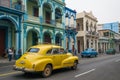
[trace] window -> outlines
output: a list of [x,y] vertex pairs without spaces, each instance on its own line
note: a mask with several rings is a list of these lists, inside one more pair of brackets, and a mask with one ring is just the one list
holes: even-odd
[[52,53],[52,49],[51,49],[47,51],[47,54],[51,54]]
[[77,23],[77,28],[78,32],[80,29],[80,25],[81,24]]
[[35,53],[39,52],[39,48],[31,48],[27,51],[30,52]]
[[33,16],[38,17],[38,9],[39,8],[35,7],[33,9]]
[[52,48],[52,53],[54,54],[58,54],[59,53],[59,49],[58,48],[54,48],[53,50]]
[[104,36],[109,36],[109,32],[104,32]]
[[61,54],[65,53],[64,49],[62,48],[60,48],[59,51],[60,55]]

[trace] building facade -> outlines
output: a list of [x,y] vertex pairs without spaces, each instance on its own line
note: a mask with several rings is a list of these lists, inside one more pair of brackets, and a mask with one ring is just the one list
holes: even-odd
[[106,50],[112,48],[113,48],[117,51],[115,52],[120,52],[120,34],[108,29],[104,29],[102,30],[98,30],[99,34],[98,48],[99,53],[105,53]]
[[77,41],[78,47],[77,45],[78,49],[78,53],[79,53],[87,48],[93,48],[97,50],[98,52],[98,34],[96,30],[97,22],[98,22],[96,17],[93,16],[92,12],[87,12],[83,11],[83,12],[77,14],[76,20],[77,24],[76,26],[78,27],[76,27],[78,32],[77,37]]
[[22,17],[24,13],[24,5],[22,5],[22,3],[18,1],[14,0],[0,0],[0,56],[4,56],[6,51],[6,49],[11,47],[16,49],[17,52],[22,46],[21,44],[23,43],[21,41],[22,37],[21,38],[22,34],[21,36],[22,31],[22,27],[21,23],[22,21]]
[[[66,32],[66,17],[65,17],[68,13],[69,15],[68,10],[69,10],[74,13],[73,11],[65,7],[65,0],[0,0],[0,33],[2,36],[0,35],[0,55],[3,55],[4,51],[8,48],[12,47],[15,49],[15,53],[17,57],[18,55],[18,50],[21,49],[23,54],[29,47],[34,45],[46,43],[55,44],[59,45],[67,49],[66,38],[68,38],[68,34]],[[75,14],[72,14],[74,23],[72,24],[75,24],[76,16]],[[72,35],[73,39],[74,41],[75,39],[75,37],[73,37],[74,32]],[[71,47],[69,47],[70,45],[69,46],[68,46],[70,51],[71,49]],[[70,41],[68,41],[68,44],[70,44]],[[75,41],[74,42],[76,45]],[[74,26],[75,28],[75,25]]]
[[42,43],[46,43],[57,44],[62,46],[65,47],[65,17],[65,1],[63,0],[24,0],[23,3],[25,6],[25,14],[24,16],[22,34],[23,34],[22,39],[23,39],[22,42],[23,43],[22,47],[24,50],[22,51],[26,51],[30,46]]
[[66,12],[65,17],[65,23],[66,21],[65,25],[66,31],[65,29],[66,37],[66,50],[67,48],[69,52],[73,52],[75,55],[77,52],[77,42],[76,37],[77,33],[76,28],[76,11],[69,8],[65,7],[65,14]]
[[113,22],[109,23],[104,23],[103,25],[103,29],[108,29],[113,31],[117,33],[120,33],[120,23],[118,22]]

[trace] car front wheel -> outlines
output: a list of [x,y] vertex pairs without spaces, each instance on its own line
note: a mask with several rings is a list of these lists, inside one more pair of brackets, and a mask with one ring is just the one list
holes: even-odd
[[42,71],[42,76],[45,77],[49,77],[51,75],[52,71],[52,66],[50,65],[46,65],[46,66],[43,72]]

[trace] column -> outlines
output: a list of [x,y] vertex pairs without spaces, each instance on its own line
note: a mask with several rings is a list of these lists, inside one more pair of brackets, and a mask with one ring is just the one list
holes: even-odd
[[18,59],[18,52],[20,39],[19,38],[19,30],[16,30],[16,49],[15,47],[16,50],[15,55],[15,59]]
[[52,23],[52,24],[56,24],[55,21],[55,9],[52,9],[52,21],[51,19]]
[[25,5],[24,9],[25,7],[25,11],[24,20],[27,20],[28,19],[27,10],[27,4],[28,0],[22,0],[23,2],[24,7]]
[[87,39],[86,41],[86,36],[84,36],[84,41],[83,39],[84,43],[84,51],[87,47],[87,43],[86,45]]
[[[41,4],[39,8],[39,13],[40,23],[44,22],[43,21],[43,5]],[[39,2],[39,4],[40,4],[40,3]]]
[[11,41],[12,42],[11,38],[12,39],[11,35],[12,37],[11,29],[12,28],[8,27],[8,47],[9,49],[12,45]]
[[66,41],[67,43],[66,39],[67,41],[66,33],[64,32],[62,40],[63,40],[63,44],[62,44],[65,49],[67,48]]
[[27,35],[26,31],[27,27],[28,26],[24,24],[23,27],[24,31],[23,36],[24,34],[23,38],[24,42],[23,40],[23,52],[26,52],[27,48],[26,45]]
[[[65,22],[66,22],[65,15],[66,14],[65,11],[63,11],[63,13],[62,13],[62,26],[65,29]],[[63,9],[64,10],[64,9]]]
[[68,27],[72,26],[70,24],[70,15],[68,18]]
[[40,37],[40,42],[38,43],[43,43],[43,28],[44,27],[40,26],[40,35],[39,33]]
[[76,19],[74,19],[74,28],[76,28]]
[[76,35],[74,35],[74,46],[75,52],[74,50],[75,56],[78,52],[77,47]]
[[53,30],[52,39],[51,37],[52,41],[52,44],[55,44],[55,29]]
[[72,47],[71,42],[71,38],[72,37],[68,36],[68,52],[72,52]]

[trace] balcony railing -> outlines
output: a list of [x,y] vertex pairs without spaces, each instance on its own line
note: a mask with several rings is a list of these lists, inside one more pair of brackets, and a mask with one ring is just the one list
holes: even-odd
[[5,3],[4,1],[0,0],[0,6],[8,8],[19,11],[24,12],[24,5],[20,4],[19,4],[16,2],[15,2],[11,4],[8,2]]
[[13,9],[24,12],[25,8],[25,6],[21,4],[19,4],[16,2],[12,4],[12,9]]
[[59,27],[63,26],[61,25],[63,24],[54,20],[49,20],[42,18],[40,18],[40,23],[43,24],[48,24],[53,25]]
[[87,31],[86,35],[87,34],[88,35],[99,36],[99,34],[97,32],[93,31],[94,32],[90,31]]
[[39,17],[31,16],[33,15],[28,15],[28,21],[36,22],[39,23]]
[[74,29],[74,27],[75,29],[74,24],[70,24],[72,25],[66,25],[66,29]]
[[48,24],[55,25],[55,20],[50,20],[42,19],[40,20],[42,24]]

